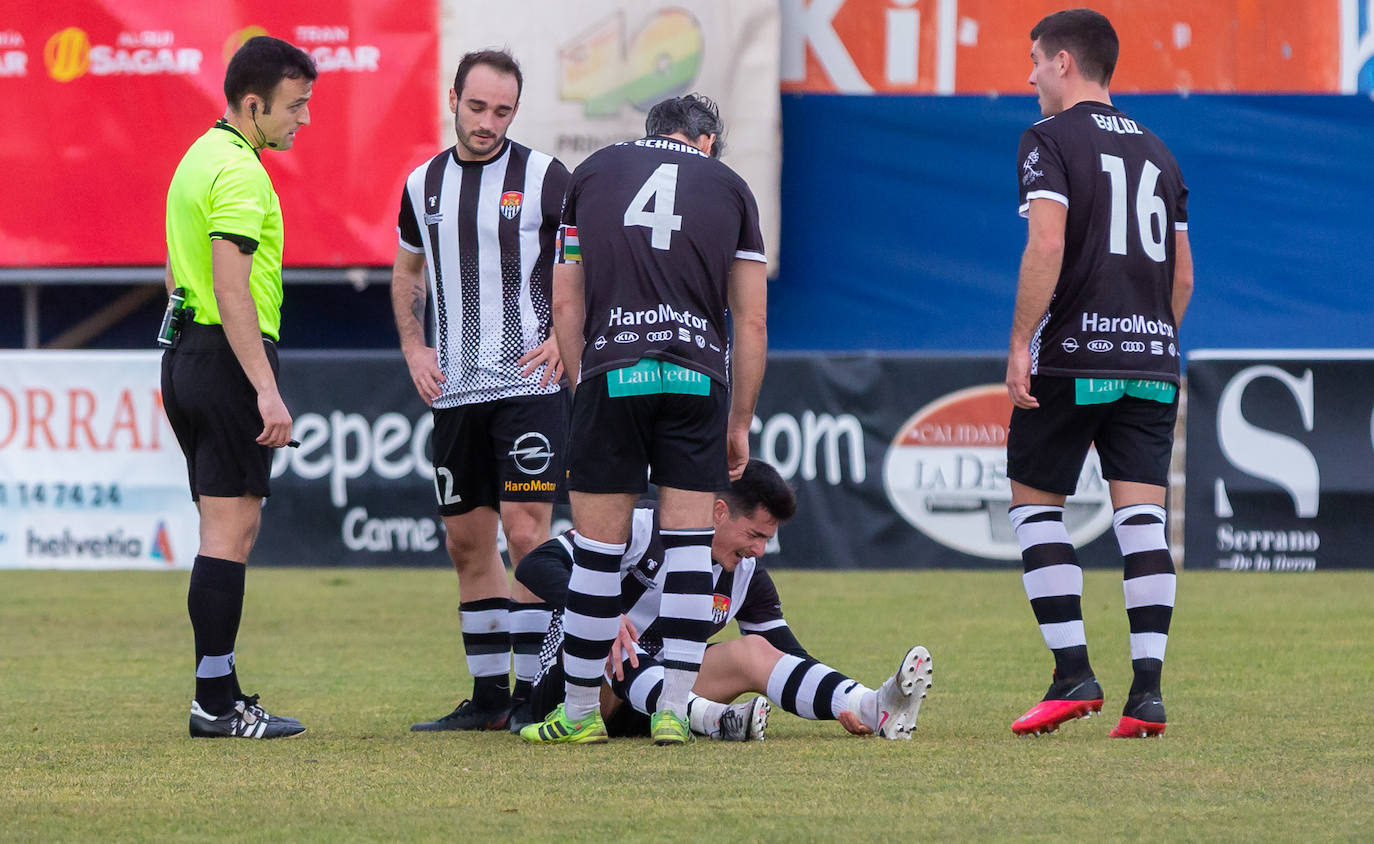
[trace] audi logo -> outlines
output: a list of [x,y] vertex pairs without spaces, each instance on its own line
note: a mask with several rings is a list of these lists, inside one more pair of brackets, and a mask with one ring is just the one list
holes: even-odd
[[1122,351],[1127,352],[1136,352],[1134,353],[1144,352],[1146,348],[1145,343],[1138,341],[1123,341],[1121,344]]
[[668,329],[663,331],[657,331],[646,333],[645,338],[648,342],[655,343],[671,340],[673,336],[673,332]]

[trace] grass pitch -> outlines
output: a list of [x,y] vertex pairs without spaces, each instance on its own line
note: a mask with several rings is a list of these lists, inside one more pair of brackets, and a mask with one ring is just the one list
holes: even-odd
[[190,740],[185,733],[193,657],[185,607],[186,573],[0,572],[0,840],[719,840],[1107,839],[1112,840],[1369,840],[1374,837],[1374,613],[1374,572],[1282,576],[1184,571],[1164,676],[1170,730],[1159,740],[1108,740],[1130,681],[1119,575],[1088,572],[1084,608],[1094,665],[1108,695],[1102,718],[1067,723],[1054,737],[1015,739],[1009,723],[1045,691],[1051,665],[1014,572],[775,572],[787,615],[804,646],[829,664],[876,687],[912,642],[931,648],[935,681],[911,743],[852,738],[833,722],[809,723],[775,708],[766,742],[658,748],[641,739],[588,747],[532,747],[507,734],[412,734],[407,725],[445,713],[470,689],[458,636],[456,577],[442,570],[252,570],[238,651],[241,676],[270,709],[298,717],[310,728],[301,738],[271,742]]

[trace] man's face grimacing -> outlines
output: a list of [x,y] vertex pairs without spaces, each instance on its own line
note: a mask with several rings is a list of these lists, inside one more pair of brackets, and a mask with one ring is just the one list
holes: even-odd
[[733,572],[741,560],[747,557],[761,557],[765,551],[768,541],[776,535],[779,525],[778,520],[762,506],[757,507],[750,513],[732,515],[726,502],[717,498],[714,503],[713,517],[714,533],[711,547],[713,560],[721,565],[724,570]]
[[1036,39],[1031,50],[1032,70],[1027,81],[1036,91],[1043,118],[1057,114],[1063,110],[1063,78],[1061,74],[1063,61],[1060,55],[1062,51],[1053,56],[1046,55],[1040,41]]
[[508,128],[518,109],[518,84],[515,75],[500,72],[487,65],[479,64],[471,68],[465,80],[463,92],[450,89],[450,109],[455,115],[455,128],[459,145],[459,157],[465,160],[482,160],[490,157],[502,148]]
[[277,151],[291,149],[297,131],[311,122],[308,104],[313,92],[313,81],[302,78],[283,78],[272,91],[270,103],[258,106],[254,115],[251,105],[257,102],[256,97],[245,105],[263,138],[262,143]]

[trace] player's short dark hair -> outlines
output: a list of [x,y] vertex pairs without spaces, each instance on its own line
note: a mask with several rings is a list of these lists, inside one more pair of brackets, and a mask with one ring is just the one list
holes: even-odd
[[694,140],[703,135],[715,135],[716,139],[709,154],[714,158],[720,158],[724,148],[724,125],[719,113],[718,105],[711,99],[703,95],[693,93],[661,101],[652,107],[647,115],[645,127],[647,135],[667,135],[678,133]]
[[1039,40],[1045,56],[1053,56],[1063,49],[1073,56],[1084,79],[1106,85],[1110,83],[1119,55],[1119,39],[1109,20],[1102,14],[1092,9],[1080,8],[1056,12],[1041,19],[1030,32],[1032,42]]
[[453,89],[461,101],[466,80],[471,70],[478,65],[485,65],[499,73],[515,76],[517,84],[517,103],[523,90],[523,75],[517,62],[508,51],[495,49],[486,49],[466,53],[460,60],[455,76]]
[[301,49],[283,40],[264,35],[250,38],[234,53],[227,67],[224,82],[224,91],[228,104],[237,111],[244,97],[249,94],[256,94],[264,100],[266,108],[270,110],[272,93],[283,78],[313,80],[317,79],[317,69],[311,57]]
[[787,521],[795,515],[797,504],[795,493],[773,466],[759,459],[750,459],[741,478],[732,482],[727,489],[719,493],[717,497],[725,501],[732,517],[751,517],[760,506],[772,516],[780,522]]

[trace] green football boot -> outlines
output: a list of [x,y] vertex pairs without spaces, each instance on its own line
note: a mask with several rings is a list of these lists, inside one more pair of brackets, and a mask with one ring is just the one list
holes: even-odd
[[531,743],[604,743],[608,741],[608,735],[602,718],[598,710],[576,722],[570,720],[566,717],[564,704],[560,703],[542,722],[531,723],[520,730],[520,737]]
[[651,715],[651,737],[656,745],[679,745],[693,742],[695,738],[687,723],[670,710],[661,710]]

